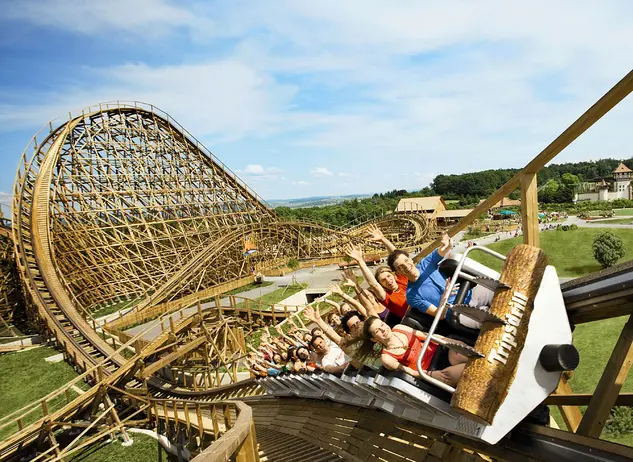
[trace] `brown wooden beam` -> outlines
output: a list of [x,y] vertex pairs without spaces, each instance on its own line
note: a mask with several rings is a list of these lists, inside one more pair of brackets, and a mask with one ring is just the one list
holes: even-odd
[[[593,395],[588,393],[575,394],[552,394],[543,402],[548,405],[554,405],[563,407],[588,405]],[[614,404],[616,406],[626,406],[633,407],[633,393],[622,393],[618,395]]]
[[623,328],[592,398],[577,430],[579,434],[597,438],[600,436],[610,412],[616,401],[621,388],[633,363],[633,316],[631,316]]
[[143,378],[149,377],[162,368],[169,364],[176,359],[196,349],[206,341],[206,337],[201,336],[186,345],[160,359],[160,360],[146,366],[143,370]]
[[[604,95],[581,116],[543,150],[518,173],[509,180],[487,199],[479,205],[470,213],[447,231],[451,237],[471,224],[496,203],[519,186],[522,173],[536,173],[608,112],[633,91],[633,69]],[[435,248],[439,246],[441,241],[441,237],[420,251],[414,259],[416,263],[432,252]]]
[[521,210],[523,234],[523,243],[529,245],[538,247],[539,245],[538,201],[537,182],[537,173],[522,173],[521,178]]
[[[559,410],[564,421],[569,431],[576,432],[577,429],[582,419],[582,414],[577,406],[567,405],[559,405]],[[571,388],[567,380],[567,376],[564,372],[560,380],[557,388],[555,392],[556,395],[549,396],[567,395],[573,394]]]

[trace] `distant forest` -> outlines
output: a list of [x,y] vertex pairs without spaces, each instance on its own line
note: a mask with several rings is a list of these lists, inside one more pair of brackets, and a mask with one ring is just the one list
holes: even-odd
[[[394,190],[386,193],[374,194],[371,198],[350,200],[334,205],[318,207],[292,208],[282,206],[275,209],[279,216],[289,220],[297,219],[314,221],[332,227],[344,227],[365,221],[376,216],[392,212],[401,198],[440,195],[450,201],[458,201],[449,204],[449,209],[470,208],[477,204],[480,200],[486,198],[511,178],[520,169],[499,169],[454,175],[437,175],[430,185],[416,192],[408,192],[404,190]],[[622,161],[613,159],[549,165],[538,173],[539,195],[539,202],[548,203],[567,203],[571,202],[575,185],[581,182],[603,177],[612,177],[612,171],[622,162],[633,170],[633,158]],[[519,198],[520,194],[518,190],[510,194],[510,198]]]

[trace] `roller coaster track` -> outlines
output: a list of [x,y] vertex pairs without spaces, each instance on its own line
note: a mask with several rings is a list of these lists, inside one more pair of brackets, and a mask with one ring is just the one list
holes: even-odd
[[[59,258],[63,258],[54,245],[53,228],[74,218],[72,207],[58,217],[56,224],[51,222],[52,201],[59,199],[60,192],[52,187],[55,174],[60,172],[59,155],[66,140],[79,138],[78,131],[89,118],[93,126],[97,116],[107,127],[125,122],[125,113],[148,118],[191,145],[191,136],[167,118],[154,112],[118,105],[109,113],[107,107],[83,114],[50,131],[41,144],[36,144],[36,155],[29,161],[25,157],[18,173],[14,194],[13,237],[19,270],[28,292],[49,329],[74,363],[87,372],[82,376],[99,384],[59,410],[25,427],[0,444],[0,459],[9,459],[47,432],[53,442],[52,428],[64,426],[63,417],[83,412],[108,387],[121,391],[118,386],[134,378],[139,358],[147,357],[170,338],[168,330],[143,348],[134,358],[127,360],[104,341],[79,312],[83,307],[79,299],[92,301],[103,299],[85,292],[77,293],[78,283],[66,280]],[[431,444],[424,445],[422,440],[435,441],[458,449],[462,461],[464,450],[474,457],[473,450],[501,460],[551,460],[552,456],[565,460],[629,460],[633,455],[629,448],[580,435],[531,427],[517,428],[510,439],[493,446],[448,434],[437,434],[437,430],[392,417],[376,411],[292,398],[274,399],[263,395],[260,387],[251,381],[202,392],[196,392],[166,387],[158,379],[146,383],[154,399],[189,400],[210,403],[239,398],[254,409],[254,420],[267,434],[266,439],[275,438],[273,432],[298,435],[350,460],[385,459],[387,453],[396,454],[396,440],[410,447],[399,456],[421,460],[438,460],[446,454],[435,456]],[[232,194],[253,201],[250,208],[221,208],[213,229],[210,221],[206,221],[194,232],[187,231],[180,239],[190,251],[185,268],[179,262],[158,261],[156,268],[170,269],[158,279],[153,279],[157,269],[144,268],[144,276],[152,283],[143,282],[143,286],[160,289],[146,302],[147,307],[193,281],[187,280],[202,266],[190,258],[200,253],[207,263],[218,257],[220,246],[203,246],[201,241],[185,241],[201,229],[211,229],[205,236],[212,236],[224,243],[234,243],[237,235],[243,236],[245,230],[266,230],[267,223],[284,233],[265,204],[233,176],[225,173],[216,173],[226,185],[232,186]],[[632,72],[596,105],[596,114],[583,115],[581,133],[633,89]],[[517,179],[513,179],[450,231],[455,233],[474,220],[478,212],[517,185]],[[389,446],[370,453],[357,445],[355,449],[344,443],[346,437],[358,442],[365,438],[374,447],[387,436]],[[630,293],[625,290],[621,295],[627,301],[608,300],[609,316],[616,312],[630,313]],[[312,416],[326,410],[336,408],[337,414],[320,421],[326,425],[337,425],[350,430],[334,429],[328,433]],[[233,226],[226,220],[265,222],[252,228],[236,229],[222,238],[222,233]],[[591,312],[591,321],[602,317],[585,304],[581,297],[571,301],[577,305],[576,313]],[[295,423],[283,410],[291,407],[296,409]],[[575,138],[557,144],[552,157]],[[136,245],[157,245],[157,241],[129,241]],[[324,251],[327,239],[321,239],[316,249],[317,253]],[[95,215],[100,220],[110,219],[109,210]],[[413,217],[414,235],[419,236],[417,219]],[[354,236],[364,228],[359,226],[346,236]],[[156,208],[161,215],[167,213],[164,204]],[[528,173],[538,170],[547,160],[538,166],[531,165]],[[76,197],[69,195],[64,204],[72,204]],[[96,248],[86,246],[86,256]],[[423,447],[425,459],[414,456],[420,453]],[[55,442],[49,451],[60,449]],[[624,311],[617,311],[617,306],[625,306]],[[186,206],[186,198],[177,205]],[[574,320],[582,323],[583,317]]]
[[[76,310],[60,277],[56,271],[51,252],[48,219],[48,203],[50,191],[50,176],[52,172],[54,157],[44,157],[38,173],[34,171],[35,163],[30,164],[18,179],[14,194],[14,219],[13,234],[19,269],[28,291],[38,309],[39,314],[45,321],[47,326],[75,364],[83,370],[87,370],[107,359],[104,368],[106,373],[110,374],[127,361],[121,356],[114,354],[114,350],[96,333]],[[50,149],[55,149],[65,133],[72,129],[72,124],[60,128],[45,140],[45,145],[50,145]]]

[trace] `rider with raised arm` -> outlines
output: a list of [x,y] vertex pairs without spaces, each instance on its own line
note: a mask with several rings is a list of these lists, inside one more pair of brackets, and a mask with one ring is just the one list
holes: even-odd
[[[347,245],[344,250],[349,257],[357,261],[362,273],[378,301],[384,305],[391,313],[401,318],[405,315],[408,305],[406,298],[406,289],[408,281],[404,275],[395,275],[386,267],[382,266],[378,268],[375,274],[371,272],[364,260],[362,250],[359,246]],[[375,236],[383,236],[379,229],[373,232]]]
[[[392,252],[388,258],[388,265],[398,274],[407,278],[406,298],[409,305],[421,312],[435,317],[446,286],[446,279],[439,270],[439,263],[452,248],[449,234],[444,234],[441,241],[441,245],[416,265],[406,252],[399,250]],[[469,301],[470,294],[468,294],[466,302]]]
[[[439,271],[439,263],[449,252],[452,247],[450,237],[445,233],[441,240],[441,245],[416,265],[406,252],[399,250],[392,252],[388,258],[388,264],[395,271],[409,279],[405,295],[410,306],[425,314],[435,317],[449,284],[449,280]],[[468,291],[464,300],[465,304],[481,307],[489,307],[494,293],[481,285],[477,285],[474,289]],[[459,315],[457,319],[463,326],[471,328],[480,328],[481,324],[463,315]],[[448,314],[457,288],[457,284],[452,294],[446,298],[450,307],[442,313],[442,320]]]

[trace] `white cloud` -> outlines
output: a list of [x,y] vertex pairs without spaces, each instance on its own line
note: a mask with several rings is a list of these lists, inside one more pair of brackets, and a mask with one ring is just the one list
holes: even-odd
[[282,170],[276,167],[272,167],[266,168],[259,164],[249,164],[242,170],[237,170],[236,173],[250,179],[265,179],[270,180],[281,179],[285,180],[285,178],[281,176]]
[[241,62],[233,60],[224,60],[211,63],[154,67],[143,64],[129,64],[103,69],[91,69],[88,75],[89,79],[106,79],[102,84],[86,82],[82,85],[74,84],[42,97],[45,102],[30,104],[0,104],[0,129],[9,130],[42,125],[48,120],[72,110],[76,111],[101,101],[138,101],[150,103],[166,111],[197,137],[210,136],[216,142],[228,141],[256,133],[263,135],[280,130],[279,114],[292,98],[296,89],[289,85],[280,85]]
[[338,172],[338,174],[337,175],[341,177],[357,177],[358,175],[358,173],[352,173]]
[[[236,0],[211,6],[176,6],[161,0],[123,0],[131,9],[115,9],[105,2],[39,1],[9,3],[8,16],[81,34],[99,35],[113,30],[134,38],[144,33],[155,39],[162,33],[206,34],[207,40],[199,53],[184,53],[181,64],[161,65],[138,62],[80,71],[65,85],[47,93],[30,90],[21,96],[6,88],[0,92],[0,130],[39,126],[54,116],[100,101],[122,99],[147,101],[165,110],[210,147],[239,139],[252,153],[238,164],[264,162],[259,142],[266,138],[266,151],[290,178],[305,174],[307,159],[336,168],[317,167],[310,172],[314,177],[345,177],[350,170],[360,174],[350,187],[380,190],[424,187],[437,172],[447,173],[520,166],[540,151],[630,69],[633,56],[632,1],[534,1],[528,6],[497,0],[476,2],[401,2],[396,9],[390,2],[374,0],[306,2],[283,0],[273,2]],[[631,101],[625,101],[557,158],[556,162],[612,156],[630,156],[633,134],[629,128],[633,112]],[[337,194],[335,182],[314,182],[305,193]],[[280,184],[270,186],[270,197],[280,197],[285,191]],[[292,167],[277,158],[293,151]],[[122,22],[120,11],[137,12],[129,18]],[[221,54],[208,51],[223,46]],[[320,101],[322,91],[332,93]]]
[[3,5],[3,13],[7,19],[16,19],[28,21],[36,25],[56,28],[87,35],[98,34],[107,34],[108,40],[120,38],[114,31],[123,31],[138,37],[153,37],[170,33],[180,28],[187,28],[200,31],[213,27],[212,22],[183,7],[178,7],[163,0],[119,0],[97,1],[69,0],[23,0],[16,2],[9,2]]
[[257,176],[268,175],[272,174],[281,173],[281,169],[275,167],[265,168],[261,165],[257,164],[250,164],[242,171],[244,174]]
[[12,193],[0,192],[0,205],[3,213],[5,217],[10,217],[11,213],[12,203]]
[[311,174],[316,177],[319,177],[331,176],[335,175],[329,170],[325,167],[316,167],[311,170]]
[[292,181],[292,185],[299,186],[306,186],[310,185],[310,183],[306,181],[302,180],[298,180],[300,181]]

